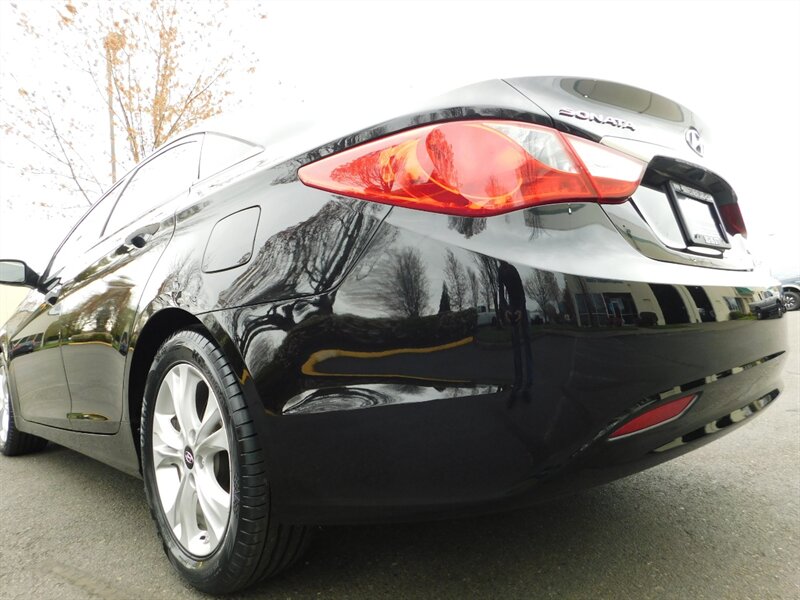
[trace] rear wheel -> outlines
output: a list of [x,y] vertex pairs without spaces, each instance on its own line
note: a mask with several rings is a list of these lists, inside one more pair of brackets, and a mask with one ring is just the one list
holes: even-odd
[[270,514],[269,486],[265,471],[264,452],[235,376],[221,352],[208,338],[195,331],[180,331],[167,340],[156,355],[146,383],[141,432],[142,466],[147,498],[166,553],[176,569],[195,587],[210,593],[230,592],[253,584],[290,566],[301,554],[306,542],[306,528],[276,523]]
[[2,356],[0,354],[0,453],[7,456],[19,455],[41,451],[47,444],[47,440],[19,431],[16,427],[7,368]]

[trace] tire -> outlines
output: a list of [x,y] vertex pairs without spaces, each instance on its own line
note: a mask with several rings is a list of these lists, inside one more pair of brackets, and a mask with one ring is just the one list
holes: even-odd
[[0,356],[0,454],[7,456],[14,456],[38,452],[44,449],[48,442],[43,438],[19,431],[16,427],[14,416],[14,412],[7,367],[1,354]]
[[794,311],[800,309],[800,296],[797,292],[791,291],[783,291],[785,311]]
[[762,320],[763,318],[763,314],[761,309],[756,309],[755,311],[755,315],[757,320]]
[[146,382],[141,422],[141,462],[147,500],[166,554],[177,571],[196,588],[208,593],[232,592],[254,584],[289,567],[303,554],[309,537],[307,527],[278,523],[270,515],[270,490],[266,475],[264,451],[235,376],[223,354],[207,337],[196,331],[179,331],[165,341],[155,356]]

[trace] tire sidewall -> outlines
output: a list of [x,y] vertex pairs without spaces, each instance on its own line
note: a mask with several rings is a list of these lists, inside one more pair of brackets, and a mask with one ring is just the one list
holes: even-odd
[[0,370],[5,372],[4,384],[7,389],[4,390],[8,400],[8,429],[5,443],[0,439],[0,454],[7,454],[7,446],[10,444],[15,425],[14,419],[13,400],[11,396],[11,392],[10,377],[4,356],[0,353]]
[[[157,523],[164,549],[170,560],[183,576],[199,587],[210,581],[218,581],[232,557],[235,545],[240,515],[240,462],[237,450],[238,445],[232,420],[229,399],[219,373],[207,351],[208,340],[193,332],[182,332],[167,340],[157,354],[146,380],[140,442],[143,475],[147,500],[152,514]],[[222,542],[210,556],[198,557],[190,554],[180,544],[173,534],[161,504],[157,489],[152,459],[152,425],[156,396],[164,378],[171,368],[182,363],[191,364],[200,370],[217,398],[224,427],[228,436],[231,480],[231,508],[227,526]]]

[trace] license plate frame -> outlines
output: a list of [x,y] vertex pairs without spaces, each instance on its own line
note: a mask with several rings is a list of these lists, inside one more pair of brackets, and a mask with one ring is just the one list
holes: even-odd
[[674,181],[670,181],[667,187],[679,224],[689,248],[693,246],[718,250],[723,250],[731,248],[718,210],[713,196],[706,192],[698,190]]

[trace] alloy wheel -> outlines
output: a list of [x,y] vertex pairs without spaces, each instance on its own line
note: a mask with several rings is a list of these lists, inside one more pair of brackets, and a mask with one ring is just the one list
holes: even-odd
[[217,398],[205,378],[198,369],[187,363],[179,363],[171,368],[163,378],[156,399],[152,431],[152,455],[157,490],[162,509],[175,538],[186,551],[197,557],[207,557],[216,550],[224,536],[228,524],[231,507],[231,477],[229,441]]
[[798,305],[798,301],[796,296],[792,294],[785,294],[784,297],[784,305],[786,311],[791,311],[796,310]]

